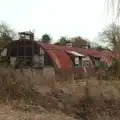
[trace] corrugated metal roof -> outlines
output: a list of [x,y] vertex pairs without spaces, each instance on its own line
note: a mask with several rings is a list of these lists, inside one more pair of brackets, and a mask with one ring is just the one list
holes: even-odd
[[56,50],[57,49],[55,45],[51,44],[42,43],[37,41],[36,43],[43,47],[45,50],[52,49],[52,50],[55,49]]
[[[85,56],[91,56],[95,58],[99,58],[102,59],[104,57],[108,63],[114,60],[115,59],[117,59],[116,54],[109,51],[99,51],[95,49],[89,48],[91,49],[87,49],[72,47],[66,46],[62,46],[50,44],[47,44],[36,42],[44,48],[44,49],[49,50],[56,50],[57,51],[58,50],[63,52],[60,52],[60,53],[64,52],[62,53],[66,56],[68,55],[64,53],[66,52],[70,52],[72,55],[72,52],[75,56],[75,54],[78,55],[75,53],[81,54]],[[61,61],[61,65],[63,60],[64,62],[64,58],[63,58],[59,61]],[[67,57],[66,59],[68,59]],[[62,54],[61,55],[62,57]]]
[[49,54],[55,63],[58,67],[60,69],[72,69],[72,65],[71,61],[69,57],[65,52],[58,50],[47,50]]
[[66,53],[62,50],[58,48],[54,45],[50,44],[46,44],[37,42],[50,56],[55,64],[58,68],[59,69],[72,69],[72,62],[68,55],[66,54],[68,53]]
[[87,54],[85,49],[73,47],[65,46],[60,46],[56,45],[55,44],[56,48],[63,50],[67,52],[68,51],[73,51],[81,54],[86,56]]

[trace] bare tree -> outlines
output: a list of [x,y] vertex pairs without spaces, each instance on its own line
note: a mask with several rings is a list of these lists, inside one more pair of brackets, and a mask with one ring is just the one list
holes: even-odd
[[109,49],[97,43],[93,42],[91,42],[90,45],[90,47],[95,49],[99,51],[108,50],[109,50]]
[[109,12],[112,7],[112,12],[115,16],[115,21],[118,20],[119,20],[120,14],[120,0],[105,0],[107,1],[107,5],[108,11]]
[[0,25],[0,40],[8,41],[12,41],[16,36],[15,32],[13,31],[7,23],[3,22],[1,22]]
[[107,43],[107,45],[115,51],[120,52],[120,26],[115,24],[110,24],[112,25],[107,26],[103,32],[101,34],[102,40]]
[[89,42],[81,37],[79,36],[71,39],[74,39],[72,41],[72,45],[75,47],[82,47],[80,46],[85,45],[89,44]]
[[12,30],[8,24],[4,22],[0,22],[0,48],[2,48],[8,44],[13,40],[16,38],[16,33]]
[[[120,26],[115,24],[112,24],[110,25],[103,31],[102,36],[104,39],[103,41],[108,43],[109,46],[117,53],[118,53],[118,54],[120,58]],[[113,72],[116,73],[116,76],[119,80],[120,78],[120,63],[119,58],[117,61],[117,58],[114,62],[114,63],[111,67]]]

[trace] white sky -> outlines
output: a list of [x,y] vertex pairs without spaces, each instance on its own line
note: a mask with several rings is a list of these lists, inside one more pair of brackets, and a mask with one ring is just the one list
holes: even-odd
[[97,36],[99,32],[101,32],[103,28],[107,25],[111,23],[111,17],[107,15],[106,9],[105,0],[0,0],[0,20],[4,20],[5,21],[9,24],[17,31],[31,30],[35,29],[36,37],[41,38],[42,34],[47,33],[51,35],[55,42],[61,36],[73,37],[77,36],[81,36],[88,39],[92,41],[95,41]]

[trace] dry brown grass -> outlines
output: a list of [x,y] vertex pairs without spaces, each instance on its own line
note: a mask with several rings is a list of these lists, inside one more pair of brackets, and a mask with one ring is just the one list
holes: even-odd
[[[0,109],[0,115],[1,119],[5,119],[5,120],[9,119],[6,117],[12,116],[19,120],[23,119],[28,120],[40,119],[48,119],[55,120],[64,119],[64,115],[66,120],[67,118],[71,119],[75,118],[79,119],[88,120],[88,118],[91,120],[111,120],[116,119],[116,120],[120,118],[119,113],[120,115],[120,82],[118,81],[100,81],[102,82],[95,80],[87,80],[87,86],[85,80],[70,83],[67,81],[58,82],[53,78],[46,79],[46,78],[41,76],[38,71],[38,74],[30,72],[30,70],[21,72],[17,70],[18,71],[15,71],[11,69],[1,69],[0,72],[0,101],[3,106],[3,109]],[[7,115],[5,112],[8,105],[10,105],[8,110],[12,111],[12,113]],[[7,106],[4,106],[3,103],[7,103]],[[73,117],[71,118],[65,115],[67,115]],[[20,116],[21,118],[18,117]]]
[[16,110],[12,107],[14,106],[8,105],[2,105],[4,104],[0,105],[0,120],[75,120],[75,119],[64,114],[60,112],[57,112],[57,111],[53,113],[54,112],[38,112],[40,113],[31,112]]
[[1,70],[0,71],[0,99],[7,102],[7,101],[12,100],[17,100],[24,99],[25,101],[29,101],[29,102],[34,99],[37,94],[35,90],[34,82],[31,78],[30,80],[30,77],[24,75],[23,73],[19,72],[15,72],[11,69],[5,70],[7,69],[3,69]]

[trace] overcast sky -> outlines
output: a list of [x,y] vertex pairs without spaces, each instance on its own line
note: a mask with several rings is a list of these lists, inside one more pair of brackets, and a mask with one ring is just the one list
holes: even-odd
[[42,34],[47,33],[51,35],[55,42],[60,36],[74,37],[75,36],[81,36],[88,39],[92,41],[95,41],[97,36],[99,32],[101,32],[103,28],[107,25],[111,23],[111,17],[107,15],[106,9],[105,0],[0,0],[0,20],[4,20],[5,21],[9,24],[17,31],[22,31],[31,30],[35,29],[36,37],[41,38]]

